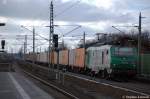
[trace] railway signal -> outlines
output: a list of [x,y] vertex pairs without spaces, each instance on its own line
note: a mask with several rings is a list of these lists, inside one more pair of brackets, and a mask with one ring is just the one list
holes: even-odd
[[2,49],[4,49],[5,44],[5,40],[2,40],[1,43]]
[[57,48],[58,46],[58,34],[53,34],[53,39],[54,47]]
[[5,23],[0,23],[0,26],[5,26]]

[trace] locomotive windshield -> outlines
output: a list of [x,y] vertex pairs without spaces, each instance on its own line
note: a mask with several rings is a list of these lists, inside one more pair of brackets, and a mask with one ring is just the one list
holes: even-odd
[[120,56],[129,56],[134,55],[134,51],[133,48],[123,47],[116,47],[114,53],[115,55]]

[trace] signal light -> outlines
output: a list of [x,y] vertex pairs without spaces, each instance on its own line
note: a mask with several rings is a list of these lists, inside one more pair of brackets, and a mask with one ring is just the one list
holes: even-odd
[[5,23],[0,23],[0,26],[5,26]]
[[58,47],[58,34],[53,34],[53,39],[54,47]]
[[5,40],[2,40],[1,43],[2,49],[4,49],[5,44]]

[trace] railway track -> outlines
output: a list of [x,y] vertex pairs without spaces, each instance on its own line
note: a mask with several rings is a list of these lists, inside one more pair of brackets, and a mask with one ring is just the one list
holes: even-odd
[[[135,88],[136,89],[132,89],[128,87],[125,87],[121,86],[125,83],[121,83],[109,81],[103,80],[99,81],[96,79],[92,79],[89,77],[87,77],[83,75],[82,76],[77,74],[71,73],[65,73],[65,76],[71,77],[68,79],[73,78],[87,82],[90,82],[92,85],[94,82],[94,87],[98,85],[101,85],[106,87],[110,87],[114,89],[115,90],[119,90],[124,91],[122,92],[125,94],[134,95],[146,96],[150,96],[150,93],[145,93],[147,92],[140,91]],[[43,72],[44,74],[44,71],[48,71],[49,69],[46,67],[42,67],[44,66],[36,65],[31,63],[27,63],[29,64],[36,68],[37,69],[43,70]],[[52,71],[56,72],[58,71],[54,70]],[[130,87],[130,82],[129,85]],[[124,93],[125,92],[126,92],[128,93]],[[125,85],[127,85],[126,83]],[[149,85],[148,87],[150,87]],[[133,94],[130,94],[131,93]]]
[[79,99],[79,98],[72,94],[68,92],[67,92],[64,90],[60,88],[59,88],[56,86],[42,79],[41,78],[34,75],[24,70],[23,71],[24,73],[33,78],[37,80],[50,87],[58,91],[72,99]]
[[98,84],[102,84],[108,86],[118,89],[124,90],[130,92],[138,94],[145,96],[150,96],[150,95],[142,92],[138,92],[138,91],[125,88],[117,86],[110,84],[106,83],[102,83],[97,81],[85,78],[73,75],[70,76],[74,77],[84,80]]

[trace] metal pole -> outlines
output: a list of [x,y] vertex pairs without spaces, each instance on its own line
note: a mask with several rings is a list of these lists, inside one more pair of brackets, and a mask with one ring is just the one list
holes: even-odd
[[25,47],[26,45],[24,41],[24,43],[24,56],[25,54]]
[[[50,9],[50,28],[49,41],[49,69],[50,67],[50,59],[52,62],[52,57],[51,56],[53,55],[50,55],[50,50],[52,53],[52,49],[53,45],[51,41],[52,41],[52,37],[53,37],[54,30],[53,17],[53,2],[51,0]],[[51,47],[51,45],[52,45],[52,46]]]
[[40,54],[41,52],[41,45],[40,47]]
[[[83,48],[85,49],[86,48],[85,43],[85,33],[84,31],[83,38]],[[86,71],[85,63],[85,56],[84,59],[84,66],[85,68],[84,68]],[[85,55],[85,50],[84,52],[84,57]]]
[[33,64],[35,61],[35,54],[34,56],[35,52],[35,28],[33,26]]
[[33,53],[35,53],[35,28],[33,26]]
[[25,49],[25,55],[27,52],[27,35],[25,35],[25,46],[26,44]]
[[140,11],[139,18],[139,24],[138,28],[139,32],[138,39],[138,63],[137,72],[140,76],[141,72],[141,21],[142,15],[141,17],[141,13]]
[[83,48],[85,48],[85,31],[83,34]]
[[[51,0],[50,7],[50,29],[49,38],[49,42],[48,55],[48,61],[49,73],[50,71],[50,67],[51,67],[50,63],[52,63],[52,59],[53,57],[51,56],[54,56],[49,54],[53,54],[49,52],[52,52],[53,48],[52,49],[53,45],[52,38],[54,33],[54,29],[53,16],[53,3]],[[50,73],[49,74],[50,76]]]
[[36,52],[37,54],[39,50],[39,49],[37,47]]
[[99,41],[100,38],[99,37],[100,34],[97,33],[96,36],[97,34],[97,40]]
[[64,49],[64,39],[62,39],[62,49]]

